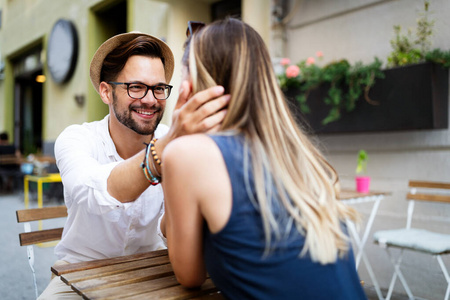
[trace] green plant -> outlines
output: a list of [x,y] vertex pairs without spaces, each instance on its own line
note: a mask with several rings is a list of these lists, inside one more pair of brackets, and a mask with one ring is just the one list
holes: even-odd
[[367,168],[368,159],[368,155],[366,151],[364,150],[360,150],[358,153],[357,161],[357,165],[356,172],[358,174],[366,172]]
[[429,20],[428,16],[430,12],[429,13],[429,9],[430,1],[426,0],[424,2],[424,11],[420,13],[420,17],[417,21],[416,37],[415,44],[418,45],[420,50],[423,55],[428,52],[432,44],[431,39],[432,34],[433,36],[433,28],[436,20]]
[[439,64],[446,68],[450,68],[450,50],[446,51],[443,51],[439,49],[435,49],[427,53],[425,58],[426,60],[434,63]]
[[401,26],[399,25],[394,26],[395,38],[390,41],[393,50],[388,57],[388,66],[393,67],[417,63],[424,61],[431,46],[431,37],[433,34],[433,28],[436,20],[429,20],[429,8],[430,2],[427,0],[424,3],[424,11],[420,13],[420,17],[417,21],[417,26],[414,38],[410,29],[407,35],[401,35]]
[[285,91],[290,88],[298,88],[301,93],[295,97],[303,113],[310,113],[310,109],[307,102],[310,92],[315,89],[324,84],[328,84],[329,86],[327,97],[324,98],[324,102],[330,107],[328,115],[321,121],[324,125],[339,119],[342,111],[351,112],[355,107],[355,103],[363,94],[366,101],[375,105],[378,103],[369,98],[368,93],[377,78],[384,78],[383,72],[381,71],[382,61],[376,58],[373,63],[365,65],[361,61],[352,65],[345,59],[331,63],[321,67],[314,63],[314,59],[309,58],[295,65],[298,69],[298,72],[289,72],[289,68],[295,67],[286,65],[286,72],[278,76],[281,88]]
[[390,41],[393,50],[387,58],[388,62],[388,66],[392,67],[406,65],[420,62],[423,56],[421,50],[417,48],[415,48],[415,44],[410,41],[412,37],[411,31],[408,31],[408,35],[401,35],[401,26],[397,25],[398,26],[394,26],[395,37],[396,38]]

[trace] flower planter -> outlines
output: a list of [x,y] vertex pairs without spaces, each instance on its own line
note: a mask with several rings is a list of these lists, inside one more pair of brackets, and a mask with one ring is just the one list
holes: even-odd
[[370,177],[368,176],[356,176],[355,179],[356,187],[356,191],[362,193],[369,193],[370,189]]
[[369,92],[370,99],[379,102],[379,106],[370,104],[362,97],[357,100],[355,109],[351,112],[341,111],[341,116],[339,120],[325,125],[321,122],[327,115],[330,107],[325,104],[323,100],[326,96],[328,91],[327,86],[323,85],[309,93],[307,103],[311,111],[309,114],[302,114],[299,109],[295,97],[300,91],[290,90],[286,91],[287,100],[293,105],[294,113],[300,122],[306,122],[311,128],[314,133],[347,133],[432,129],[441,129],[448,128],[448,106],[449,96],[448,92],[449,78],[449,70],[440,66],[429,62],[388,69],[384,71],[385,79],[378,79]]

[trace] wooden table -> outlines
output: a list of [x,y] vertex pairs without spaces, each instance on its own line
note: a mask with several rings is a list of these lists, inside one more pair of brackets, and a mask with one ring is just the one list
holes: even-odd
[[[26,163],[29,162],[26,157],[14,154],[4,154],[0,155],[0,165],[8,164],[21,165],[22,163]],[[46,162],[51,164],[55,164],[56,162],[55,158],[51,156],[45,155],[36,155],[35,154],[34,159],[42,163]]]
[[364,248],[367,241],[374,221],[381,201],[385,196],[391,194],[386,192],[372,191],[368,193],[360,193],[354,190],[346,189],[342,189],[338,197],[339,200],[348,205],[364,203],[373,202],[373,206],[364,230],[360,236],[354,223],[349,221],[348,220],[347,225],[350,234],[354,242],[354,249],[356,268],[358,268],[362,259],[372,280],[377,295],[380,300],[384,299],[375,275],[373,271],[370,263],[364,251]]
[[52,272],[57,275],[61,276],[61,280],[71,287],[75,291],[85,299],[224,299],[209,277],[200,288],[194,289],[189,289],[185,288],[178,283],[174,275],[169,259],[167,250],[160,250],[151,252],[113,258],[57,266],[52,268]]
[[4,155],[0,155],[0,165],[20,165],[23,161],[24,160],[20,157],[14,154],[8,154]]

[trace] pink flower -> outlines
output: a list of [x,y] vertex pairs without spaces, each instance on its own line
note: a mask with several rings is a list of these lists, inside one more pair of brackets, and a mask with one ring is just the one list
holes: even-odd
[[321,51],[317,51],[316,53],[316,57],[321,58],[323,57],[323,52]]
[[290,59],[288,58],[282,58],[280,63],[281,63],[282,66],[286,66],[286,65],[290,64]]
[[306,61],[306,65],[308,66],[315,63],[315,61],[314,57],[308,57],[308,59]]
[[296,65],[292,65],[288,67],[287,66],[286,73],[287,78],[294,78],[298,76],[300,72],[300,70],[298,66]]

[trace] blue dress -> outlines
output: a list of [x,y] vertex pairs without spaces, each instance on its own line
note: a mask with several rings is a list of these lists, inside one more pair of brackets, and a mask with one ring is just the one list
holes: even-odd
[[[322,265],[311,260],[308,254],[301,257],[299,255],[305,241],[303,236],[297,233],[295,227],[286,233],[282,240],[272,242],[269,254],[265,256],[265,237],[260,214],[251,201],[246,189],[244,175],[244,154],[243,137],[239,135],[224,136],[218,135],[210,136],[219,147],[225,160],[232,186],[232,209],[229,221],[219,233],[211,234],[205,222],[204,229],[204,254],[207,271],[215,284],[227,299],[305,299],[324,300],[337,299],[348,300],[367,299],[363,290],[356,270],[352,251],[332,264]],[[253,177],[250,173],[250,186],[253,186]],[[275,207],[275,211],[279,211],[278,217],[284,212]]]

